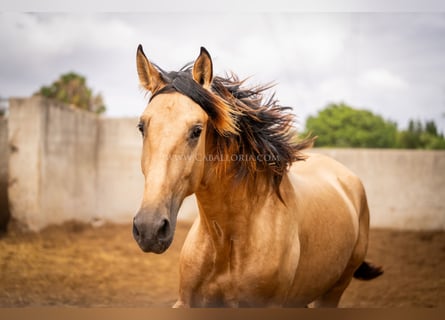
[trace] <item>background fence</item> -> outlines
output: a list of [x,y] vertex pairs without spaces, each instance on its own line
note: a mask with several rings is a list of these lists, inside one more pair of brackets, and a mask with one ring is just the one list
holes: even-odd
[[[140,167],[141,138],[136,128],[137,118],[105,118],[38,97],[23,99],[11,99],[8,119],[0,119],[0,225],[5,225],[9,215],[22,226],[31,230],[39,230],[48,225],[73,220],[85,222],[104,221],[129,223],[137,210],[142,196],[143,178]],[[367,191],[371,215],[371,227],[408,229],[445,229],[445,151],[424,151],[361,149],[315,149],[311,152],[324,153],[339,160],[361,177]],[[189,197],[185,202],[180,213],[180,219],[192,219],[197,211],[194,197]]]

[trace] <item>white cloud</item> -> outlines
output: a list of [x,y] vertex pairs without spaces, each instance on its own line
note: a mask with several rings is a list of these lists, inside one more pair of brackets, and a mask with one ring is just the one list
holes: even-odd
[[103,93],[110,116],[139,115],[145,105],[144,94],[139,91],[135,66],[135,53],[137,44],[142,43],[149,58],[168,70],[178,68],[198,55],[200,46],[206,46],[214,60],[215,73],[233,70],[242,77],[253,76],[249,83],[277,82],[277,97],[286,105],[294,106],[297,114],[304,118],[331,102],[343,101],[357,107],[366,107],[404,125],[408,117],[415,117],[420,113],[432,119],[445,111],[445,96],[443,75],[445,42],[441,40],[445,32],[445,14],[304,14],[203,14],[191,13],[94,14],[20,14],[6,13],[0,14],[0,91],[0,96],[29,95],[39,87],[52,81],[63,72],[71,70],[86,75],[90,86]]
[[22,56],[28,56],[41,61],[52,57],[69,54],[78,48],[84,48],[93,46],[106,49],[117,49],[128,44],[134,37],[132,30],[118,21],[112,19],[108,20],[100,21],[92,15],[80,15],[62,14],[57,15],[45,14],[41,15],[31,14],[7,13],[1,15],[0,24],[2,31],[0,34],[0,38],[3,43],[8,43],[17,49],[21,49],[14,52],[6,50],[3,54],[9,54],[13,56],[17,53],[21,53]]
[[382,68],[377,68],[379,69],[374,69],[368,70],[359,76],[358,80],[359,84],[365,88],[375,89],[393,89],[397,90],[405,88],[407,84],[401,77],[393,73],[386,69]]
[[343,77],[334,77],[336,78],[331,78],[324,81],[320,83],[319,90],[320,94],[324,97],[333,102],[337,102],[345,99],[349,100],[351,93],[353,89],[350,83],[347,78]]

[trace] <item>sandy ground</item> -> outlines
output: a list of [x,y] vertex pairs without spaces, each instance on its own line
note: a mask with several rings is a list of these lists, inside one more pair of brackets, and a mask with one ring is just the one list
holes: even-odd
[[[0,238],[0,307],[41,306],[79,306],[83,307],[100,306],[127,307],[170,306],[175,302],[178,288],[178,256],[189,226],[186,222],[178,225],[174,243],[164,255],[144,254],[132,238],[130,225],[108,225],[97,227],[75,223],[69,223],[62,226],[50,227],[39,233],[23,233],[12,226],[7,235]],[[385,274],[379,278],[368,282],[353,280],[340,302],[342,307],[445,307],[445,232],[406,232],[376,229],[371,231],[368,260],[384,266]]]

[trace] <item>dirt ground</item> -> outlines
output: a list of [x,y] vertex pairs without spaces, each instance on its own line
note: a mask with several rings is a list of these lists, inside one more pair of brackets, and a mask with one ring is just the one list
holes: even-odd
[[[140,250],[132,237],[130,225],[108,225],[97,227],[76,223],[69,223],[62,226],[53,226],[39,233],[23,233],[11,226],[8,233],[0,239],[0,307],[40,306],[121,307],[169,307],[175,302],[178,288],[178,258],[189,224],[183,223],[178,225],[174,243],[164,255],[145,254]],[[371,231],[368,260],[384,266],[385,273],[381,277],[368,282],[353,280],[340,302],[342,307],[445,307],[445,232],[406,232],[375,229]]]

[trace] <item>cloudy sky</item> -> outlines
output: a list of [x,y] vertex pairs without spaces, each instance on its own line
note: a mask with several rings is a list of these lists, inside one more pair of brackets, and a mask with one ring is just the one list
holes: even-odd
[[445,13],[273,13],[239,13],[160,12],[156,13],[0,13],[0,97],[29,96],[45,84],[50,84],[62,73],[74,71],[86,76],[89,86],[104,96],[109,116],[139,116],[146,104],[146,97],[139,87],[135,67],[136,46],[141,43],[148,58],[168,70],[177,69],[198,56],[200,46],[205,46],[212,56],[216,73],[222,74],[226,71],[235,71],[241,78],[250,77],[249,84],[276,82],[277,97],[282,103],[293,107],[303,125],[308,115],[314,115],[330,102],[345,102],[357,108],[366,108],[386,118],[397,122],[400,128],[406,127],[408,119],[435,120],[441,131],[445,131]]

